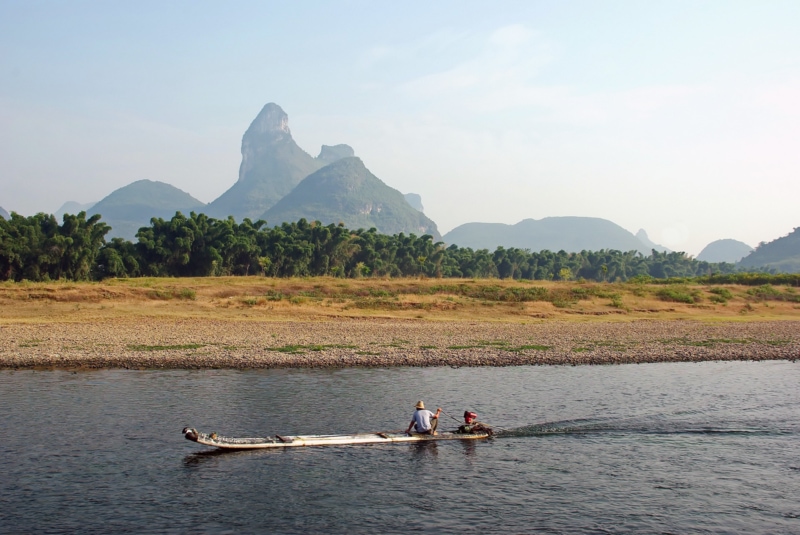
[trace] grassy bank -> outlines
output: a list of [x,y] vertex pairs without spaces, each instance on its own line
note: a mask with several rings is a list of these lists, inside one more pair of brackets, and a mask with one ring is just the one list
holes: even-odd
[[168,317],[172,319],[314,321],[354,318],[410,319],[436,321],[541,322],[550,320],[567,321],[629,321],[645,319],[665,320],[746,321],[800,319],[800,290],[789,286],[714,285],[685,282],[677,284],[559,282],[482,279],[377,279],[225,277],[172,279],[163,278],[113,279],[98,283],[0,283],[0,323],[76,322]]

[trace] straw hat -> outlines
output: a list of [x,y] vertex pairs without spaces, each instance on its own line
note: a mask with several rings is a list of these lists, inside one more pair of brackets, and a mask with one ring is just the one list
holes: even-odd
[[418,401],[415,407],[417,409],[423,409],[425,408],[424,404],[422,400]]

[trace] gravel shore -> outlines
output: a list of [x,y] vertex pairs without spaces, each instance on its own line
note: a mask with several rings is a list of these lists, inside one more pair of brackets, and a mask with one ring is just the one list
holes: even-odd
[[235,368],[443,366],[575,365],[724,360],[795,360],[800,358],[800,321],[706,323],[687,321],[638,321],[623,323],[602,323],[544,322],[531,324],[409,321],[364,319],[309,322],[277,322],[169,320],[142,319],[134,321],[119,320],[87,323],[12,324],[0,325],[0,369],[36,368]]

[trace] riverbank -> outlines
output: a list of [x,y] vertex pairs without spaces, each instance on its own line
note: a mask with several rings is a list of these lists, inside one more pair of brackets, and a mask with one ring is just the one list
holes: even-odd
[[178,279],[117,279],[94,283],[0,283],[0,368],[238,368],[384,366],[497,366],[531,364],[597,364],[676,361],[793,359],[800,358],[800,292],[793,287],[682,284],[603,283],[469,279],[380,279],[211,277]]
[[103,321],[0,324],[0,369],[43,368],[177,368],[181,369],[226,368],[445,366],[567,365],[728,360],[800,360],[800,321],[721,322],[707,323],[691,320],[638,320],[626,322],[562,322],[517,323],[433,321],[359,318],[316,321],[228,321],[193,319],[140,318],[134,320],[121,318]]

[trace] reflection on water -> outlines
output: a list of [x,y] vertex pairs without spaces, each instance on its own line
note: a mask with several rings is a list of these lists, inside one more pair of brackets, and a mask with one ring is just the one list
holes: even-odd
[[[799,415],[800,365],[784,361],[591,367],[446,368],[367,370],[180,371],[0,372],[0,405],[4,440],[0,442],[0,505],[0,532],[206,531],[302,533],[315,532],[363,533],[411,531],[598,532],[797,532]],[[333,434],[399,429],[407,423],[418,398],[454,414],[474,409],[483,421],[502,427],[495,439],[223,452],[185,440],[179,432],[185,425],[230,436]],[[458,424],[444,419],[443,430]]]
[[199,451],[185,456],[183,460],[185,466],[192,468],[206,464],[215,463],[219,461],[219,457],[225,456],[230,457],[237,455],[243,455],[254,454],[254,451],[232,451],[220,450]]
[[425,462],[434,459],[438,456],[438,442],[427,441],[425,442],[409,443],[409,448],[412,453],[412,457],[413,461],[420,462],[420,461]]
[[[475,441],[468,440],[466,441],[461,441],[461,443],[465,457],[470,458],[474,458],[476,453],[476,446]],[[492,440],[491,438],[486,440]]]

